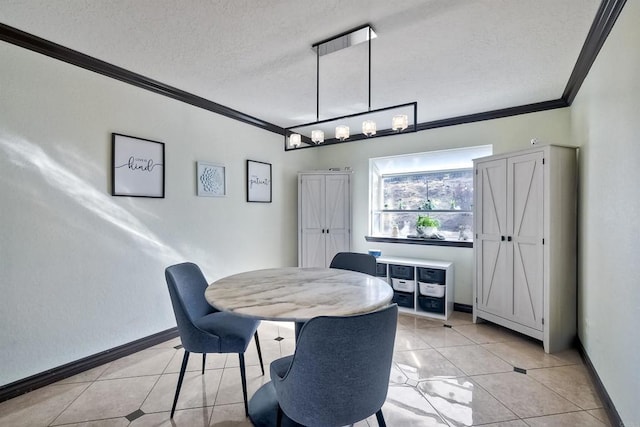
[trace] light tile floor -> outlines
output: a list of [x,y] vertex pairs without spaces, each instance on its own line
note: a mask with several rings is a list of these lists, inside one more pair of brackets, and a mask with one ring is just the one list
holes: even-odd
[[[399,319],[394,360],[387,400],[383,409],[388,426],[606,426],[610,424],[587,371],[578,353],[573,350],[551,355],[545,354],[540,343],[492,324],[473,324],[470,314],[455,312],[446,323],[402,314]],[[208,355],[205,374],[201,375],[201,355],[192,355],[173,422],[168,418],[183,354],[179,339],[174,339],[0,404],[0,426],[84,426],[88,427],[147,426],[251,426],[244,413],[237,355]],[[246,354],[249,396],[269,380],[268,365],[271,361],[294,352],[294,325],[287,323],[262,322],[259,332],[267,375],[261,376],[255,345],[251,344]],[[356,427],[377,426],[375,416],[358,423]],[[525,369],[526,373],[515,372],[514,367]]]

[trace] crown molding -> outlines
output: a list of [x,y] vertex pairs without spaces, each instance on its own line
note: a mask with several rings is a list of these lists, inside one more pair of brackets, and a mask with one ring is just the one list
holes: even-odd
[[600,5],[586,39],[561,98],[566,101],[568,105],[571,105],[602,47],[621,12],[627,0],[603,0]]
[[[281,135],[285,134],[284,128],[179,89],[130,71],[9,26],[0,22],[0,40],[10,43],[80,67],[186,103]],[[571,105],[624,6],[627,0],[602,0],[591,27],[563,93],[559,99],[546,101],[421,123],[417,124],[416,130],[419,131],[507,117],[517,115],[567,107]]]
[[530,113],[560,108],[568,107],[569,105],[561,98],[556,100],[546,101],[501,109],[467,115],[427,122],[419,123],[417,127],[417,131],[421,131],[425,130],[457,125],[489,120]]
[[284,134],[284,128],[222,105],[136,73],[68,48],[1,23],[0,24],[0,40],[19,46],[68,63],[115,79],[132,85],[221,115],[279,134]]

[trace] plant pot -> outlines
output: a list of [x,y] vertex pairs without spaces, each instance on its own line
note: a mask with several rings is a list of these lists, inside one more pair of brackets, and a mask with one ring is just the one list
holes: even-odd
[[421,236],[428,237],[433,235],[437,233],[438,230],[437,227],[429,227],[417,226],[416,229],[418,235]]

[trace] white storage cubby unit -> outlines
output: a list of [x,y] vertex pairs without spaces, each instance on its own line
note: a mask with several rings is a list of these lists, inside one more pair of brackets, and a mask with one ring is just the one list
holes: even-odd
[[444,320],[448,319],[453,310],[454,296],[453,263],[448,262],[409,258],[389,257],[378,257],[377,262],[377,276],[386,280],[394,290],[393,301],[397,303],[400,311],[417,315]]

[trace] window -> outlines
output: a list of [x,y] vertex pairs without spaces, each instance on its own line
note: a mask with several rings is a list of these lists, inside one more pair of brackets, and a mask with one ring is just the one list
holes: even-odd
[[[370,159],[370,236],[374,238],[392,238],[422,241],[426,243],[435,244],[439,242],[471,242],[473,225],[473,164],[472,159],[492,154],[492,145],[459,149],[438,151],[390,157]],[[429,220],[422,220],[422,226],[417,225],[418,220],[429,216]],[[437,228],[426,228],[434,224]]]

